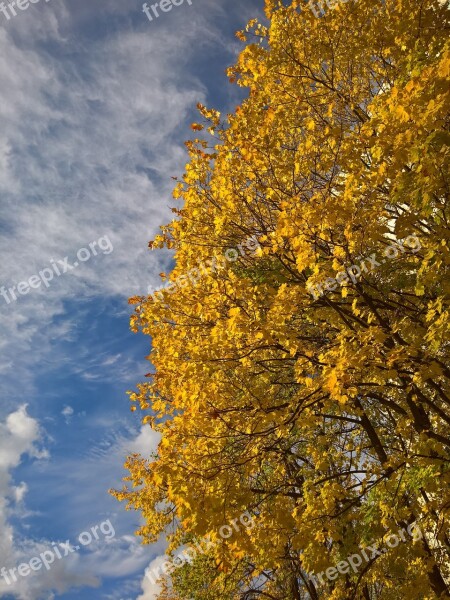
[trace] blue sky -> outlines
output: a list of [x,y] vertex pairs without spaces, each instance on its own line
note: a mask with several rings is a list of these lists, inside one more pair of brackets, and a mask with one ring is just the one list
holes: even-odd
[[43,569],[21,578],[11,586],[0,577],[1,600],[67,599],[152,600],[157,590],[143,578],[145,568],[164,553],[164,540],[152,547],[142,547],[134,534],[141,516],[128,512],[106,493],[110,487],[120,487],[125,457],[131,452],[151,453],[158,441],[151,429],[141,427],[139,414],[130,414],[127,394],[150,368],[144,357],[149,354],[149,339],[130,333],[128,297],[160,285],[158,274],[171,266],[169,253],[148,251],[147,243],[171,217],[173,177],[181,175],[187,158],[183,141],[193,136],[189,124],[197,119],[196,102],[230,112],[239,103],[242,91],[228,83],[224,68],[233,63],[241,46],[233,33],[261,11],[263,0],[192,0],[150,22],[142,11],[142,3],[119,0],[41,0],[9,19],[0,14],[0,287],[10,288],[67,258],[73,265],[78,251],[97,240],[96,254],[48,283],[8,301],[0,295],[0,388],[0,567],[13,568],[52,548],[52,542],[74,541],[80,533],[109,520],[114,529],[115,537],[100,534],[99,540]]

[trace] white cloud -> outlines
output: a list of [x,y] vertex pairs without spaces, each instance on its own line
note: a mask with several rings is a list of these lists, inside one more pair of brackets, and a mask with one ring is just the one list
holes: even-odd
[[26,483],[22,482],[17,486],[12,487],[13,496],[16,504],[19,504],[23,502],[26,494],[28,491],[28,487]]
[[[19,600],[49,600],[54,592],[61,594],[74,587],[98,587],[104,577],[120,577],[135,576],[143,570],[149,559],[149,548],[141,545],[139,539],[132,535],[116,535],[107,541],[100,533],[100,539],[85,547],[83,553],[73,553],[54,562],[49,570],[42,569],[25,577],[20,577],[10,587],[5,579],[0,577],[0,594],[12,594]],[[37,459],[48,458],[47,450],[41,448],[42,432],[37,421],[28,415],[26,405],[6,417],[4,424],[0,422],[0,551],[1,561],[0,568],[4,566],[8,570],[45,552],[52,549],[52,541],[28,539],[18,535],[10,524],[10,518],[23,510],[23,500],[27,490],[27,483],[13,484],[11,475],[13,470],[19,466],[24,455]],[[147,456],[156,449],[160,437],[147,426],[140,429],[133,437],[117,436],[111,453],[111,445],[103,454],[99,453],[91,463],[58,464],[58,468],[66,470],[70,468],[74,481],[81,472],[88,481],[94,477],[91,467],[102,470],[106,478],[111,477],[111,467],[116,467],[128,452],[141,452]],[[152,548],[152,553],[161,551],[161,543]],[[90,488],[90,493],[99,496],[94,488]],[[86,482],[81,479],[77,483],[86,486]],[[104,482],[100,482],[101,487],[106,488]]]
[[[144,576],[141,584],[142,590],[142,594],[138,596],[137,600],[156,600],[156,599],[161,591],[161,585],[150,577]],[[147,569],[150,573],[150,574],[154,571],[160,573],[162,564],[167,561],[167,556],[161,555],[152,560]]]
[[[17,553],[14,536],[14,532],[8,521],[15,510],[15,506],[11,506],[10,500],[20,503],[27,489],[25,482],[16,487],[12,481],[11,472],[19,466],[24,456],[28,456],[36,459],[49,457],[45,450],[39,448],[42,436],[38,422],[27,414],[27,406],[23,405],[14,412],[8,415],[5,422],[0,422],[0,555],[5,566],[9,564],[15,564]],[[0,578],[0,593],[9,591],[9,588],[4,580]]]
[[29,416],[27,412],[27,405],[23,405],[7,417],[5,423],[0,423],[0,476],[1,490],[4,491],[4,486],[9,484],[10,471],[19,465],[23,455],[27,454],[35,458],[44,458],[48,456],[46,450],[39,450],[36,444],[41,438],[41,434],[39,425],[37,421]]
[[129,445],[126,446],[128,453],[137,453],[142,455],[148,457],[156,451],[158,445],[162,435],[158,432],[156,432],[147,425],[142,427],[140,432],[136,439]]
[[70,406],[65,406],[61,412],[61,415],[64,416],[66,424],[69,424],[74,413],[74,409]]

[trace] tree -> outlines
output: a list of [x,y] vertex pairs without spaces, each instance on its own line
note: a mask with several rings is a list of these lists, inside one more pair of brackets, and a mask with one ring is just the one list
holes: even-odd
[[[194,130],[208,129],[212,143],[204,136],[187,143],[191,159],[174,195],[185,203],[151,246],[175,249],[176,267],[167,279],[171,284],[156,298],[136,298],[132,327],[151,336],[154,375],[130,397],[145,413],[144,420],[163,435],[155,461],[133,455],[127,462],[132,485],[114,494],[144,516],[145,524],[138,533],[150,544],[165,532],[173,552],[187,535],[218,540],[212,553],[219,587],[222,573],[241,573],[234,583],[233,598],[349,599],[449,598],[450,421],[449,316],[449,74],[448,8],[435,0],[352,0],[327,7],[319,18],[300,1],[266,0],[267,25],[252,20],[239,37],[248,43],[229,74],[232,81],[248,89],[248,98],[230,116],[199,106],[205,124],[194,124]],[[254,511],[257,526],[221,541],[218,529],[247,510]],[[368,545],[373,549],[358,565],[348,569],[342,564]],[[393,535],[402,538],[393,548]]]

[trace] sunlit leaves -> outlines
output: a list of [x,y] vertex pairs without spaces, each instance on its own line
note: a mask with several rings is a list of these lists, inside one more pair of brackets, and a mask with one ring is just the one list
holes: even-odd
[[[136,297],[132,327],[151,336],[155,374],[130,397],[145,413],[145,421],[163,434],[156,461],[132,457],[127,464],[133,486],[117,495],[145,516],[141,534],[148,543],[165,531],[174,550],[188,535],[217,537],[218,529],[247,509],[258,515],[255,528],[215,547],[206,564],[196,566],[209,583],[208,591],[187,566],[176,581],[177,598],[242,598],[254,586],[275,598],[396,600],[400,598],[432,599],[444,594],[449,575],[448,530],[450,425],[449,346],[449,53],[447,9],[439,2],[410,0],[340,3],[319,20],[299,2],[265,1],[270,28],[253,20],[239,38],[249,41],[229,75],[250,92],[247,99],[227,118],[199,104],[202,122],[192,128],[215,136],[209,144],[205,139],[186,143],[191,159],[174,195],[184,206],[151,246],[174,248],[176,263],[171,282],[256,235],[260,247],[217,269],[206,270],[196,284],[189,280],[158,302]],[[362,569],[316,587],[305,576],[334,566],[373,540],[380,540],[415,520],[427,534],[427,543],[402,543]],[[334,286],[335,277],[357,264],[361,274]],[[330,287],[314,298],[307,287],[326,281]],[[361,266],[368,255],[378,259],[374,269]],[[407,236],[415,236],[421,246],[402,245]]]

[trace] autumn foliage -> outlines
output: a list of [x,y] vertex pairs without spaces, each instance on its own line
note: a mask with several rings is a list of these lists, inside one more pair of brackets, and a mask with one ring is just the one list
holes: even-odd
[[[164,299],[138,298],[131,326],[151,336],[154,374],[130,399],[145,412],[144,421],[163,435],[156,457],[131,456],[127,462],[132,485],[115,494],[143,515],[145,523],[139,533],[147,544],[167,535],[172,551],[188,541],[209,535],[217,541],[219,528],[248,509],[257,518],[255,527],[216,545],[209,556],[173,572],[161,597],[174,599],[383,600],[449,598],[450,568],[450,343],[448,326],[450,285],[449,134],[450,49],[448,7],[436,0],[353,0],[339,3],[319,19],[299,1],[266,0],[267,23],[252,21],[238,37],[248,43],[228,75],[233,82],[248,89],[248,98],[229,116],[200,106],[204,127],[195,126],[201,137],[187,144],[191,159],[174,195],[181,202],[177,217],[152,244],[174,249],[176,262],[171,281],[255,235],[261,249],[204,274],[196,286],[189,279],[173,293],[164,292]],[[415,522],[424,534],[421,540],[406,540],[352,571],[321,582],[308,577],[334,567],[369,544],[384,546],[389,535]],[[307,290],[375,253],[380,264],[315,298]],[[421,242],[414,252],[404,245],[392,259],[381,261],[384,249],[412,235]]]

